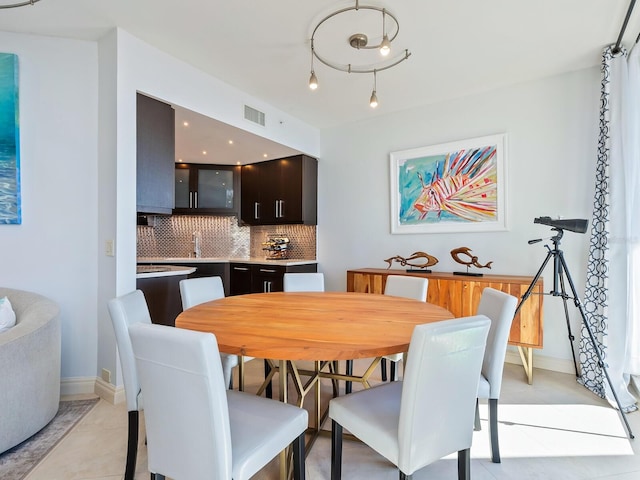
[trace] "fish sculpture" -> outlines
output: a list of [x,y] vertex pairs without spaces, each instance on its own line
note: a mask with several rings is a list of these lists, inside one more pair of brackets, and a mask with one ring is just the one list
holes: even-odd
[[[478,262],[478,257],[471,254],[471,249],[467,247],[461,247],[454,249],[450,252],[453,259],[458,263],[467,266],[467,268],[472,265],[478,268],[491,268],[492,260],[484,265],[483,265]],[[465,255],[470,259],[466,261],[461,259],[459,255]]]
[[422,186],[421,190],[413,203],[413,207],[418,213],[420,221],[424,219],[431,212],[435,212],[439,220],[443,212],[447,212],[452,215],[466,221],[480,221],[495,220],[497,205],[497,188],[496,145],[479,148],[462,150],[446,154],[443,163],[439,163],[430,177],[430,181],[426,183],[422,172],[416,172]]
[[[415,252],[410,256],[406,258],[398,255],[383,260],[388,263],[388,270],[394,261],[400,263],[401,266],[407,266],[418,268],[423,268],[425,269],[438,263],[438,259],[435,257],[424,252],[417,251],[419,252]],[[425,263],[411,263],[411,261],[419,259],[426,259]]]

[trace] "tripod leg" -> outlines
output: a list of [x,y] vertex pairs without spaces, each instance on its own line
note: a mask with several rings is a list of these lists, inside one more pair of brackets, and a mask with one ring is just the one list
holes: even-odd
[[585,312],[582,303],[579,298],[574,284],[565,261],[562,251],[559,251],[559,256],[562,268],[566,276],[570,286],[576,306],[580,313],[583,325],[588,333],[588,335],[598,360],[598,364],[604,373],[605,377],[613,395],[619,411],[628,432],[630,440],[634,438],[634,436],[621,405],[616,392],[609,376],[608,371],[602,357],[601,352],[591,328],[587,321]]
[[518,313],[524,303],[529,297],[531,294],[543,271],[550,259],[553,255],[552,251],[549,251],[546,257],[533,279],[527,290],[521,299],[516,309],[514,314],[514,318]]
[[563,302],[565,316],[568,334],[569,341],[571,348],[575,374],[577,379],[579,377],[575,349],[574,345],[575,337],[572,333],[571,325],[569,319],[569,315],[567,303],[568,296],[566,293],[564,280],[563,275],[563,271],[560,271],[558,276],[560,281],[561,291],[561,295]]

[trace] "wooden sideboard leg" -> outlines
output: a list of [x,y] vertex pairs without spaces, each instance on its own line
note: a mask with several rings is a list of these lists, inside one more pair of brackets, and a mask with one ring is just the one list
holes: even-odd
[[517,346],[518,350],[527,378],[528,384],[531,385],[533,381],[533,349],[527,347]]

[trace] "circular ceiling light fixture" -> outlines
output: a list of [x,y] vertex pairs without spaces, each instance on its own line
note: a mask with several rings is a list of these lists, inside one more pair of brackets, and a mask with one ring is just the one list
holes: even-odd
[[[374,86],[370,101],[372,107],[377,106],[376,83],[376,74],[381,71],[389,69],[408,59],[411,54],[407,48],[393,58],[389,56],[393,49],[392,44],[398,35],[399,31],[399,22],[395,16],[382,7],[362,5],[356,0],[354,6],[341,9],[329,14],[320,20],[313,30],[310,41],[311,49],[311,72],[309,80],[309,86],[311,90],[316,90],[319,84],[314,68],[314,59],[333,69],[348,73],[374,74]],[[345,46],[342,41],[336,38],[335,31],[346,28],[359,30],[354,33],[347,34],[346,50],[341,48]],[[334,53],[330,56],[323,52],[330,49],[334,48]]]
[[33,5],[41,0],[28,0],[26,1],[14,3],[10,3],[8,4],[1,1],[0,2],[0,9],[4,9],[20,7],[29,5]]

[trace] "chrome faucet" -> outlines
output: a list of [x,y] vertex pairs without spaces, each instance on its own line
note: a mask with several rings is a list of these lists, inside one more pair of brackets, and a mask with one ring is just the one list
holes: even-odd
[[192,253],[193,258],[200,258],[201,256],[200,236],[200,232],[193,232],[192,237],[193,250]]

